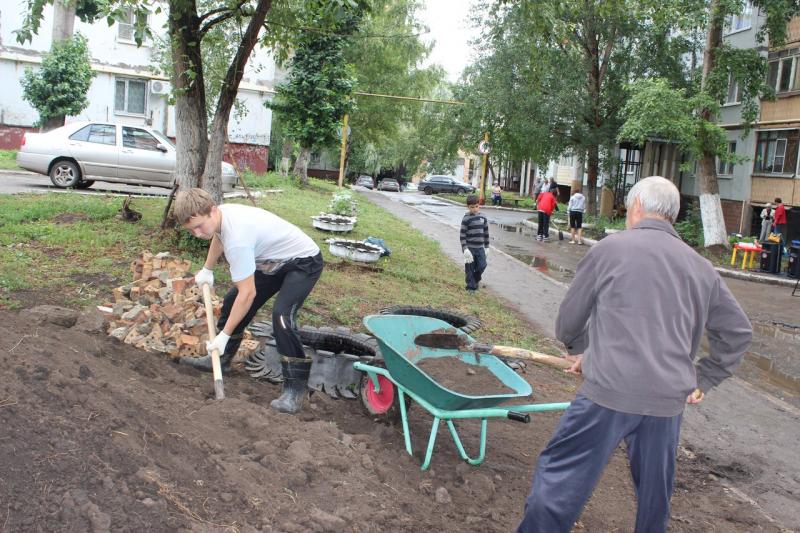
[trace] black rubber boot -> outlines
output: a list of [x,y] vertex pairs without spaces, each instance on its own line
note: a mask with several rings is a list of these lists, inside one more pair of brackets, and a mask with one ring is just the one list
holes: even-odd
[[[236,335],[230,337],[225,349],[225,353],[221,354],[220,359],[221,369],[223,374],[229,373],[231,368],[231,363],[242,341],[242,335]],[[181,357],[178,362],[205,372],[212,372],[212,363],[210,354],[199,358],[193,357]]]
[[308,394],[308,382],[312,361],[307,358],[302,358],[282,357],[281,364],[284,381],[283,382],[283,393],[279,398],[271,402],[271,407],[277,411],[287,413],[298,413],[302,408],[304,399]]
[[[191,366],[199,370],[206,372],[212,372],[212,363],[210,354],[199,358],[191,357],[182,357],[179,359],[179,363],[184,365]],[[220,358],[221,369],[223,374],[226,374],[230,372],[231,362],[233,358],[233,354],[223,354]]]

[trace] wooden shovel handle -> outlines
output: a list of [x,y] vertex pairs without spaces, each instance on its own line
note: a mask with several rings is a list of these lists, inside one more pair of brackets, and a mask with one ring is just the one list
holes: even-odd
[[[222,375],[219,350],[215,348],[211,350],[210,355],[212,363],[212,367],[214,383],[215,397],[218,401],[224,399],[224,389],[222,379]],[[216,336],[216,331],[215,327],[210,286],[206,282],[202,286],[204,304],[205,308],[207,324],[209,335],[209,340],[213,340]]]
[[515,347],[501,346],[494,345],[489,352],[493,355],[525,360],[531,361],[562,369],[567,369],[571,367],[573,363],[564,358],[531,351]]

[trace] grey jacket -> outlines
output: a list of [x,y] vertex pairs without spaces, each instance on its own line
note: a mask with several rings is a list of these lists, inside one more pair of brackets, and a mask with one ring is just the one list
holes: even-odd
[[[706,392],[731,375],[740,362],[751,340],[752,328],[747,317],[712,265],[681,241],[670,223],[657,219],[645,219],[632,229],[609,236],[593,246],[577,267],[575,278],[560,307],[556,325],[556,337],[564,343],[571,354],[584,353],[582,369],[585,380],[579,392],[599,405],[626,413],[659,416],[674,416],[682,412],[687,396],[697,387]],[[704,330],[708,335],[710,355],[693,364]]]

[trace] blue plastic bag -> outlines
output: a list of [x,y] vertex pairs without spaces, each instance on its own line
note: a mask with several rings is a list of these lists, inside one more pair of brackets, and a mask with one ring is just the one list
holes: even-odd
[[381,257],[386,256],[391,256],[391,251],[386,244],[384,240],[379,238],[370,236],[362,242],[375,245],[382,249]]

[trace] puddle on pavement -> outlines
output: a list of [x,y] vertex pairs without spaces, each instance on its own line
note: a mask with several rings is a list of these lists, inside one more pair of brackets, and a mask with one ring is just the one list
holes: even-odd
[[531,228],[520,223],[521,224],[496,224],[501,230],[507,232],[511,233],[515,233],[526,236],[533,237],[535,234]]
[[568,282],[572,280],[575,275],[573,271],[555,263],[543,256],[539,256],[528,253],[522,248],[511,246],[504,246],[504,251],[513,257],[531,266],[546,275],[560,281]]

